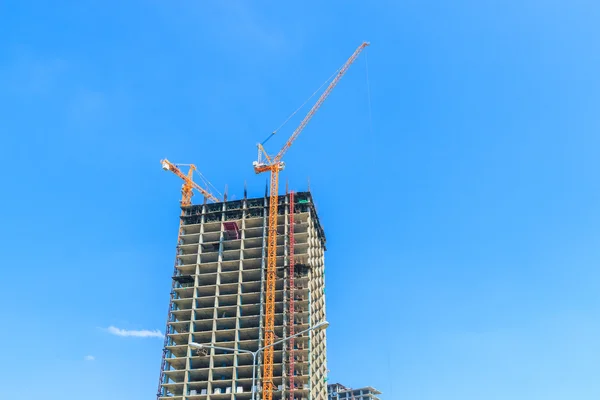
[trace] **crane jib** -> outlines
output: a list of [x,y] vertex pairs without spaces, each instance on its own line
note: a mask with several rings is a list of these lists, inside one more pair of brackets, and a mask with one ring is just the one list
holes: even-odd
[[[271,171],[269,203],[267,246],[267,263],[265,297],[265,315],[264,330],[265,334],[263,359],[262,394],[262,400],[272,400],[274,387],[273,378],[274,349],[275,295],[277,259],[277,227],[279,195],[278,186],[279,172],[283,167],[282,157],[338,83],[349,67],[369,43],[363,42],[355,51],[342,67],[339,72],[316,102],[276,156],[269,160],[269,164],[262,163],[260,158],[254,162],[254,168],[256,173]],[[261,150],[265,153],[261,143],[259,147],[259,156]]]

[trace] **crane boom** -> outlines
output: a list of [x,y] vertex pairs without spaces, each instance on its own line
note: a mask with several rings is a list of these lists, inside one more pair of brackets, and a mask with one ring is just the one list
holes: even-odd
[[219,203],[219,199],[214,196],[206,190],[193,181],[193,171],[198,169],[192,164],[190,164],[190,168],[186,176],[177,166],[166,159],[161,160],[162,169],[172,172],[183,180],[181,206],[187,206],[191,204],[191,198],[193,195],[193,189],[198,190],[205,198]]
[[[275,157],[270,158],[260,143],[258,147],[258,160],[252,163],[256,174],[270,171],[270,189],[267,246],[267,263],[265,297],[265,315],[264,332],[265,330],[263,365],[263,387],[262,400],[272,400],[274,384],[273,379],[274,347],[273,347],[275,336],[274,328],[275,316],[275,296],[277,253],[277,227],[278,205],[278,190],[279,172],[284,168],[284,164],[281,160],[283,156],[290,147],[331,92],[336,86],[349,67],[353,63],[364,48],[368,46],[369,42],[363,42],[339,70],[336,76],[319,98],[282,148]],[[261,154],[264,154],[266,162],[262,161]],[[293,388],[289,389],[293,396]]]
[[309,111],[305,117],[273,160],[274,164],[279,161],[287,151],[298,136],[306,126],[310,120],[345,74],[350,66],[360,54],[369,44],[368,42],[363,42],[355,51],[352,55],[340,69],[338,73],[325,90],[317,101]]

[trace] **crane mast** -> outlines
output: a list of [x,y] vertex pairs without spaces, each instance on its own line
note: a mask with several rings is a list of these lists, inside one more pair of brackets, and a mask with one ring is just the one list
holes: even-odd
[[[275,157],[270,158],[260,143],[258,147],[258,160],[252,163],[256,174],[270,171],[270,189],[267,247],[267,274],[265,300],[265,338],[264,342],[262,400],[272,400],[273,392],[273,377],[274,349],[273,345],[275,337],[274,329],[275,309],[276,263],[277,243],[278,188],[279,178],[279,172],[285,168],[282,158],[319,108],[347,71],[350,66],[369,43],[364,41],[338,71],[338,73],[307,114]],[[263,155],[266,162],[261,161]]]

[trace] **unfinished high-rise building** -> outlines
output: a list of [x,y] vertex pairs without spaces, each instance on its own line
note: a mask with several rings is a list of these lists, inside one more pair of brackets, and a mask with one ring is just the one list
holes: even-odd
[[[269,197],[262,197],[182,207],[180,228],[158,394],[158,399],[191,400],[251,399],[253,356],[240,350],[255,351],[264,345],[265,295]],[[275,301],[275,329],[276,341],[302,331],[325,319],[324,261],[325,237],[309,191],[279,196],[277,238],[277,275]],[[326,330],[315,330],[275,346],[273,374],[273,399],[291,399],[322,400],[327,398],[326,375]],[[261,394],[262,355],[257,358],[257,400]],[[188,345],[191,343],[227,347],[235,352],[207,348],[203,351]]]

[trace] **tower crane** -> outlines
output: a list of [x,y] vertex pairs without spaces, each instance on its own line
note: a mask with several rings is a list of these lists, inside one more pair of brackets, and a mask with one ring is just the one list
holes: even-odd
[[186,176],[177,166],[166,159],[162,159],[161,162],[162,168],[167,171],[170,171],[181,178],[184,182],[182,186],[182,195],[181,206],[187,206],[191,205],[191,199],[193,195],[193,189],[197,190],[207,199],[215,202],[219,202],[219,199],[193,181],[193,172],[198,170],[194,164],[189,164],[189,170]]
[[258,160],[252,163],[256,174],[270,171],[270,193],[267,250],[267,271],[266,292],[265,333],[263,368],[263,400],[272,400],[273,385],[274,331],[276,262],[278,194],[279,172],[284,169],[285,165],[281,159],[317,111],[359,55],[370,44],[364,41],[338,71],[337,74],[289,138],[277,155],[270,157],[266,152],[263,146],[266,141],[258,145]]

